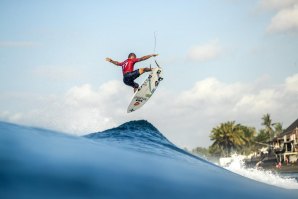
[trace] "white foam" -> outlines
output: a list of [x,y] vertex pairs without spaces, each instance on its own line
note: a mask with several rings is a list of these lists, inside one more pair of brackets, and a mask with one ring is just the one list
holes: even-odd
[[298,182],[293,178],[282,176],[278,174],[268,170],[265,170],[257,168],[246,168],[244,164],[243,157],[244,156],[234,155],[232,157],[232,161],[229,165],[224,167],[226,169],[243,176],[257,181],[283,188],[290,189],[298,189]]

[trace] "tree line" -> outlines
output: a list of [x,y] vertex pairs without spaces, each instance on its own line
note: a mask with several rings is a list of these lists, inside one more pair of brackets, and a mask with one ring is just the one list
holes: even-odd
[[218,157],[223,157],[230,156],[232,152],[236,152],[237,154],[241,154],[246,155],[256,151],[260,148],[268,144],[268,142],[283,131],[282,123],[278,122],[272,122],[271,116],[268,113],[262,116],[262,128],[257,131],[255,127],[246,126],[242,124],[237,123],[234,121],[228,121],[220,124],[212,129],[210,134],[210,138],[213,143],[209,148],[198,147],[192,150],[193,153],[197,153],[201,155],[207,156]]

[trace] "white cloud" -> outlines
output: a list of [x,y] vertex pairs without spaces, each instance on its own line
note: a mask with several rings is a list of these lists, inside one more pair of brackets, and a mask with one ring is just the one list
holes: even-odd
[[260,0],[259,2],[259,6],[257,6],[263,10],[268,10],[274,12],[273,16],[271,19],[270,23],[267,27],[267,32],[272,33],[289,33],[298,32],[298,0]]
[[298,2],[297,4],[291,7],[280,10],[272,19],[271,22],[268,27],[267,30],[272,33],[277,32],[298,32]]
[[285,84],[285,88],[289,91],[298,92],[298,74],[296,74],[290,77],[286,78]]
[[30,125],[34,125],[67,132],[77,133],[80,134],[105,129],[114,125],[117,120],[117,108],[124,112],[125,103],[130,92],[126,92],[124,87],[119,81],[111,81],[97,88],[93,88],[88,84],[74,87],[70,89],[62,96],[54,96],[31,99],[30,103],[37,104],[29,107],[31,108],[22,112],[14,112],[7,110],[1,111],[0,118],[13,122]]
[[0,41],[0,48],[25,48],[36,47],[40,45],[39,43],[30,41]]
[[[245,89],[245,86],[238,83],[230,84],[232,85],[226,84],[221,82],[215,78],[207,78],[207,79],[197,82],[194,86],[194,87],[189,90],[182,93],[180,97],[181,97],[181,101],[183,101],[187,98],[187,101],[196,101],[200,100],[203,101],[207,101],[217,103],[217,102],[226,99],[224,98],[229,98],[235,94],[233,93],[238,93]],[[204,95],[201,94],[204,93]]]
[[259,7],[263,9],[274,10],[278,10],[289,7],[289,6],[293,6],[294,4],[298,3],[298,1],[296,0],[260,0],[259,5]]
[[22,117],[22,113],[15,113],[10,111],[4,110],[6,111],[1,111],[0,114],[0,118],[2,118],[8,121],[20,121],[18,120],[22,119],[23,115]]
[[192,47],[188,53],[188,57],[192,60],[199,61],[206,61],[211,60],[216,58],[220,55],[221,49],[220,45],[218,40],[212,40],[207,43],[195,46],[193,48]]
[[[196,82],[194,86],[183,92],[178,93],[164,88],[162,84],[153,97],[143,108],[133,113],[127,114],[126,109],[132,95],[132,90],[119,81],[111,81],[104,84],[97,89],[88,84],[77,86],[66,91],[64,95],[47,97],[32,99],[29,103],[33,103],[32,108],[25,111],[18,111],[4,110],[0,111],[0,118],[7,121],[49,128],[82,135],[82,134],[114,127],[124,122],[137,119],[145,119],[151,122],[172,141],[182,147],[186,146],[192,148],[199,145],[206,146],[210,145],[209,135],[212,128],[222,122],[233,120],[247,125],[260,126],[262,114],[270,113],[274,121],[281,121],[285,126],[290,124],[293,120],[297,119],[298,102],[298,92],[297,88],[298,78],[298,73],[285,79],[285,83],[276,85],[266,86],[259,81],[247,83],[236,82],[234,83],[226,83],[214,78],[209,78]],[[0,104],[5,103],[4,98],[0,99]]]

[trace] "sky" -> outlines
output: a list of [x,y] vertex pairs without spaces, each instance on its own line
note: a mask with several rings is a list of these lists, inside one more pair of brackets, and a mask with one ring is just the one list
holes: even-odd
[[[207,146],[211,144],[209,137],[211,130],[222,122],[231,121],[261,128],[261,117],[267,113],[271,114],[273,122],[281,122],[285,128],[298,118],[298,0],[233,0],[141,1],[89,1],[33,1],[1,0],[0,8],[0,120],[61,131],[72,134],[81,135],[114,127],[131,120],[146,119],[154,125],[173,142],[179,146],[191,149],[197,146]],[[143,108],[130,114],[125,113],[132,96],[132,89],[123,85],[121,69],[105,61],[106,56],[118,61],[124,61],[130,52],[135,52],[138,57],[158,52],[157,60],[164,69],[164,80],[155,94]],[[147,66],[154,63],[154,59],[135,64],[136,68]],[[136,81],[140,83],[145,79],[145,75]],[[156,34],[156,47],[154,40]]]

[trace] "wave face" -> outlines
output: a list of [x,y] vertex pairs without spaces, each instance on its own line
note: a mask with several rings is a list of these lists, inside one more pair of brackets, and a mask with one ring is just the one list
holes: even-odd
[[82,137],[78,137],[43,129],[20,126],[0,121],[0,198],[184,198],[240,198],[244,199],[249,198],[297,198],[298,191],[285,189],[265,184],[243,177],[190,154],[177,147],[163,136],[154,126],[144,120],[128,122],[118,127],[101,132],[93,133]]
[[203,162],[208,163],[208,162],[181,149],[176,146],[172,143],[165,137],[150,123],[144,120],[139,121],[131,121],[121,125],[119,127],[111,129],[101,132],[94,133],[84,136],[87,138],[89,138],[99,142],[112,143],[116,146],[141,152],[153,154],[170,158],[178,159],[182,159],[186,161],[192,161],[197,158]]

